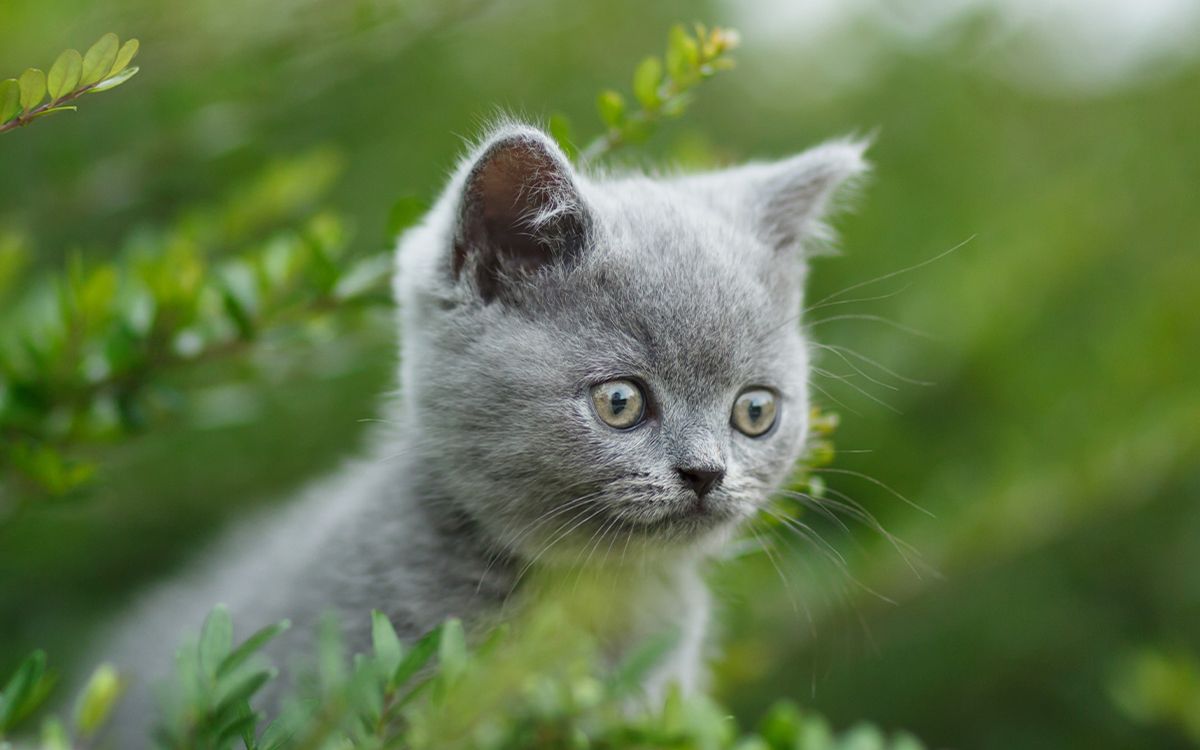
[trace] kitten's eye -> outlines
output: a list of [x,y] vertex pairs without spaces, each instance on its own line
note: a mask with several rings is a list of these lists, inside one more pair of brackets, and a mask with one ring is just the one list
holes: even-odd
[[593,387],[591,394],[595,412],[603,422],[617,429],[627,429],[635,426],[643,420],[645,409],[645,399],[641,388],[636,384],[627,380],[612,380]]
[[741,432],[751,437],[758,437],[769,431],[776,421],[777,415],[776,396],[770,391],[761,388],[744,391],[736,400],[731,419],[733,426]]

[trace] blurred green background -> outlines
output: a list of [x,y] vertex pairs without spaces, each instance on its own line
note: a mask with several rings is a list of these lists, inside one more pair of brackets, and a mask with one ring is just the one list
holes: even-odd
[[[0,240],[29,246],[40,269],[58,268],[69,251],[108,258],[146,232],[181,221],[219,221],[229,245],[325,206],[353,225],[352,252],[366,254],[389,246],[389,210],[401,195],[434,196],[464,141],[500,109],[538,119],[565,112],[582,139],[596,131],[595,92],[624,81],[642,56],[659,51],[671,23],[697,20],[741,29],[739,67],[703,88],[691,113],[616,161],[697,164],[783,155],[844,132],[876,132],[873,181],[841,226],[844,253],[814,263],[811,300],[922,262],[965,242],[956,252],[904,275],[866,286],[838,299],[878,298],[813,311],[813,335],[928,385],[904,382],[863,359],[823,350],[817,398],[842,416],[832,488],[862,502],[939,573],[915,569],[874,531],[811,521],[848,561],[843,571],[801,539],[785,540],[781,577],[761,555],[726,564],[714,577],[724,605],[716,692],[749,722],[778,697],[793,697],[844,726],[862,718],[915,731],[935,748],[1191,747],[1185,720],[1141,721],[1172,712],[1200,650],[1200,12],[1196,3],[794,3],[339,0],[158,1],[6,0],[0,7],[0,78],[50,63],[64,46],[85,47],[107,30],[142,39],[141,73],[118,91],[85,100],[78,111],[0,137]],[[59,665],[79,656],[85,634],[141,587],[177,569],[225,524],[292,491],[355,452],[392,376],[394,338],[384,310],[355,324],[349,337],[320,330],[268,338],[252,353],[170,372],[167,384],[187,400],[167,422],[119,444],[89,447],[103,469],[91,493],[38,503],[0,524],[0,674],[32,646],[47,647]],[[918,512],[872,478],[929,509]]]

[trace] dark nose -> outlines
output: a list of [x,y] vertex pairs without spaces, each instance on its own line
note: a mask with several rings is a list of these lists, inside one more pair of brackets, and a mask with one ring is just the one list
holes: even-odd
[[703,468],[689,468],[679,467],[677,470],[685,485],[694,491],[698,498],[703,498],[723,477],[725,472],[721,469]]

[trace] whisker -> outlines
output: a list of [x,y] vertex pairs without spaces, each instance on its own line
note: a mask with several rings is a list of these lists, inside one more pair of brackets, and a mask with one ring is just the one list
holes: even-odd
[[841,352],[831,347],[827,347],[817,344],[818,347],[830,351],[843,360],[845,364],[853,369],[857,373],[871,382],[894,391],[899,391],[898,387],[892,384],[877,379],[867,373],[850,361],[848,357]]
[[847,562],[843,555],[826,540],[822,537],[810,526],[798,520],[780,514],[768,509],[764,509],[766,513],[793,530],[804,538],[813,542],[823,549],[831,561],[835,562],[844,570],[848,569]]
[[932,518],[937,519],[935,514],[909,499],[893,488],[881,481],[869,475],[859,472],[851,470],[832,467],[818,467],[810,470],[816,472],[843,474],[860,478],[870,482],[883,489],[913,508]]
[[[760,547],[764,551],[784,586],[794,612],[799,612],[801,608],[790,580],[783,571],[777,560],[769,542],[764,541],[752,522],[747,528],[758,542]],[[811,628],[815,629],[815,622],[809,609],[806,604],[803,608]],[[753,520],[757,522],[758,518]]]
[[936,340],[934,336],[926,332],[879,315],[862,313],[848,313],[844,314],[834,315],[808,322],[806,326],[810,329],[815,328],[821,325],[839,321],[858,320],[882,323],[904,333],[929,340]]
[[850,407],[839,399],[834,396],[819,384],[809,378],[807,384],[818,391],[824,396],[843,409],[857,416],[862,416],[860,412]]
[[819,368],[813,367],[813,371],[821,375],[834,378],[853,388],[862,395],[891,411],[896,414],[902,414],[901,410],[882,400],[851,381],[846,377],[833,374]]
[[[570,509],[584,504],[600,494],[600,491],[594,491],[564,503],[542,514],[536,518],[515,538],[507,545],[511,549],[515,549],[523,539],[550,519],[563,513]],[[498,549],[491,555],[487,565],[480,577],[475,593],[478,594],[488,574],[504,553],[504,549]],[[507,536],[513,524],[509,522],[502,535]],[[578,486],[587,482],[578,482],[567,487]]]
[[977,235],[972,235],[959,243],[937,255],[915,264],[865,281],[855,283],[829,295],[813,305],[821,305],[850,292],[870,285],[906,274],[932,264],[944,258],[957,251],[975,239]]
[[[590,513],[574,523],[571,527],[562,532],[546,545],[530,560],[526,564],[518,574],[510,591],[510,594],[514,591],[524,576],[538,561],[541,557],[560,541],[589,520],[598,515],[605,510],[605,506],[601,505],[594,509]],[[578,513],[573,519],[578,517]]]
[[911,288],[912,284],[911,282],[899,289],[885,294],[871,297],[864,297],[845,300],[827,301],[814,304],[807,307],[802,311],[802,315],[823,308],[840,305],[860,303],[866,303],[888,299],[899,295]]
[[[920,561],[921,555],[914,547],[887,530],[877,518],[854,499],[833,488],[826,488],[826,490],[843,498],[841,501],[829,498],[819,498],[788,490],[784,492],[785,496],[793,497],[800,500],[808,507],[824,507],[827,513],[832,508],[858,521],[882,536],[890,544],[919,579],[923,579],[921,572],[909,557],[910,553]],[[807,502],[802,498],[807,498]]]
[[777,514],[772,511],[765,509],[771,515],[803,538],[818,543],[818,548],[822,549],[828,559],[836,564],[842,574],[862,590],[889,604],[896,605],[895,601],[866,585],[851,573],[844,557],[824,539],[807,525],[792,519]]
[[816,347],[850,355],[877,368],[893,378],[909,384],[921,386],[936,386],[935,382],[921,380],[905,376],[887,367],[878,361],[845,346],[812,342]]

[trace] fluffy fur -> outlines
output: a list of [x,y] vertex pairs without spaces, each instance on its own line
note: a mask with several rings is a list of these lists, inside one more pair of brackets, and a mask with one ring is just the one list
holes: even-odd
[[[638,560],[613,606],[627,613],[625,641],[666,626],[678,626],[685,637],[655,683],[673,679],[693,687],[702,678],[701,649],[710,608],[699,565],[786,480],[803,448],[807,425],[808,348],[797,324],[805,272],[803,247],[828,237],[822,221],[839,186],[864,171],[863,143],[834,142],[785,160],[689,176],[585,175],[575,170],[552,141],[535,128],[506,123],[467,154],[429,215],[400,240],[395,288],[402,331],[400,396],[389,421],[397,427],[378,443],[374,458],[357,462],[279,514],[248,524],[187,577],[155,592],[114,631],[120,635],[99,654],[134,672],[139,682],[120,722],[127,737],[145,730],[145,680],[166,674],[173,647],[216,601],[227,603],[241,632],[287,616],[297,625],[287,647],[300,647],[320,612],[334,611],[349,629],[350,648],[366,648],[370,609],[387,612],[403,637],[414,637],[451,615],[480,623],[497,614],[528,569],[564,569],[578,564]],[[626,432],[599,422],[588,397],[591,386],[616,377],[644,383],[650,403],[647,422]],[[779,421],[768,435],[752,439],[730,427],[730,414],[738,394],[750,385],[772,388],[780,397]],[[680,466],[720,469],[724,475],[702,502],[680,479]]]

